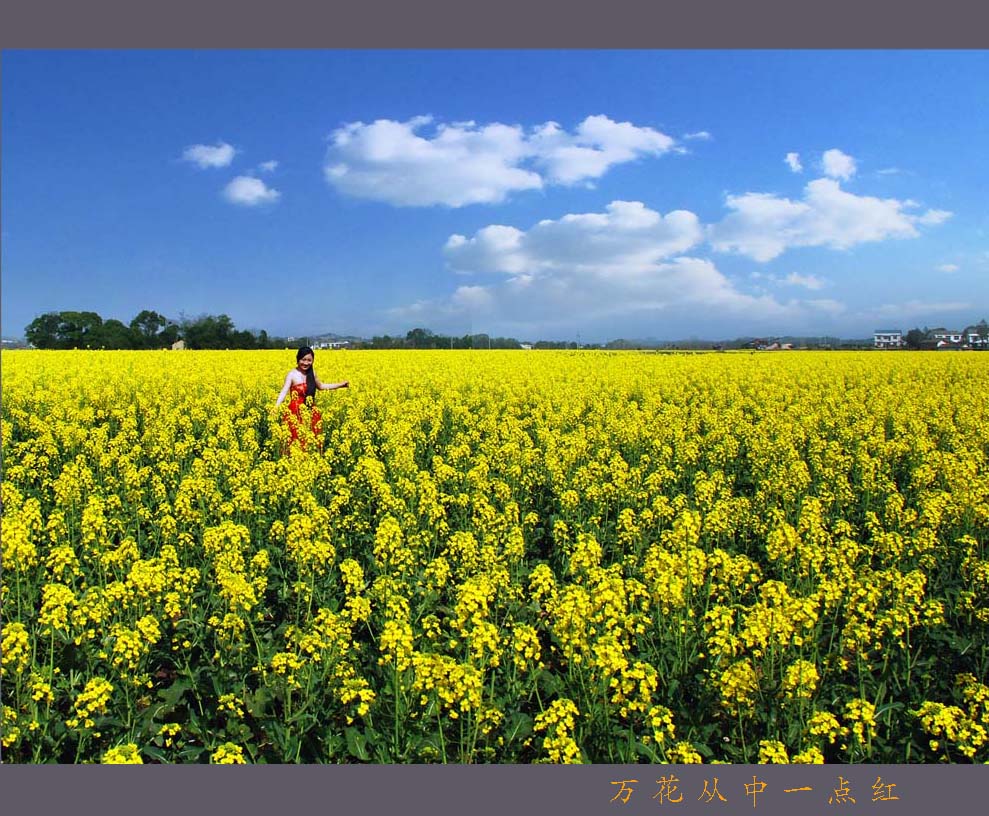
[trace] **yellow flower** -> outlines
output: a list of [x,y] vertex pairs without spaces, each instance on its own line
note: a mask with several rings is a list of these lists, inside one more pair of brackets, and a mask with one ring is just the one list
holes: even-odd
[[808,700],[812,698],[816,690],[820,678],[815,664],[805,660],[797,660],[784,671],[782,686],[784,697],[786,701]]
[[102,764],[143,764],[143,760],[136,744],[132,743],[128,743],[110,749],[103,755]]
[[758,677],[748,657],[734,663],[721,673],[719,680],[721,699],[721,705],[734,715],[739,715],[751,711],[759,688]]
[[222,744],[218,749],[211,754],[211,763],[216,764],[247,764],[243,749],[230,741]]
[[24,672],[31,660],[30,639],[26,628],[21,622],[4,623],[2,633],[2,640],[0,640],[0,660],[2,660],[0,676],[11,670],[16,673]]
[[579,764],[583,762],[582,751],[573,738],[573,732],[579,712],[575,704],[569,699],[563,698],[552,701],[548,709],[536,716],[533,727],[535,733],[547,732],[542,744],[546,754],[545,762],[571,764]]
[[684,741],[680,741],[667,751],[666,756],[668,762],[672,764],[702,764],[703,759],[690,742]]
[[783,743],[777,740],[761,740],[759,743],[759,753],[758,762],[762,764],[789,764],[790,760],[788,756],[786,748]]
[[810,747],[804,751],[794,754],[791,759],[792,764],[824,764],[825,760],[823,755],[819,748],[815,747]]
[[82,692],[77,696],[74,702],[74,716],[65,722],[69,728],[78,729],[91,729],[95,725],[94,716],[105,713],[114,689],[113,685],[103,678],[95,677],[88,681]]

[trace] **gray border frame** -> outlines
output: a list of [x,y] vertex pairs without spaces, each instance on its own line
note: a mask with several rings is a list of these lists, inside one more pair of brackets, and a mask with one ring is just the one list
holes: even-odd
[[687,0],[440,0],[281,0],[277,4],[268,0],[71,0],[13,0],[5,4],[0,19],[0,48],[470,48],[714,48],[898,48],[902,49],[985,48],[989,39],[989,9],[979,0]]

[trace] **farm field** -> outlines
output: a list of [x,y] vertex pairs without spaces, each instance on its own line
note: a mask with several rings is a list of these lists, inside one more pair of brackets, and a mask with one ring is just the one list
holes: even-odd
[[323,437],[284,454],[289,434],[273,405],[295,352],[143,352],[17,351],[2,354],[2,757],[4,762],[279,762],[912,763],[989,762],[989,354],[834,352],[689,354],[571,351],[317,351],[314,368],[325,382],[348,379],[350,389],[317,394]]

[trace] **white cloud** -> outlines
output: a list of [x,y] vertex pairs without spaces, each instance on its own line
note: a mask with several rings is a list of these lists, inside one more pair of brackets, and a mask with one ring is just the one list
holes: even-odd
[[186,148],[182,155],[183,159],[191,162],[204,169],[226,167],[231,163],[237,151],[231,146],[223,141],[213,146],[198,144]]
[[941,223],[952,215],[948,211],[931,210],[916,216],[905,211],[913,206],[912,202],[853,195],[842,190],[836,180],[819,178],[805,185],[803,200],[795,201],[765,193],[750,193],[727,197],[726,204],[732,212],[722,221],[707,228],[714,249],[724,252],[737,252],[763,262],[771,260],[792,247],[824,246],[836,249],[847,249],[860,243],[918,236],[918,225],[928,226]]
[[588,116],[572,135],[562,131],[556,123],[548,123],[537,129],[529,142],[535,150],[534,162],[547,170],[551,183],[572,184],[588,179],[600,178],[614,165],[631,161],[645,155],[662,155],[676,144],[672,138],[651,128],[635,126],[628,122],[617,123],[605,116]]
[[496,123],[480,126],[471,121],[436,125],[432,134],[420,134],[433,120],[423,115],[404,122],[389,120],[350,123],[333,132],[323,169],[326,181],[344,194],[405,206],[443,205],[457,207],[478,203],[500,203],[519,191],[540,189],[549,184],[573,185],[598,179],[613,166],[647,156],[657,156],[674,149],[675,140],[651,128],[615,121],[601,115],[587,117],[571,134],[552,121],[526,132],[521,126]]
[[279,162],[276,160],[272,160],[261,163],[259,166],[259,170],[263,172],[273,172],[279,166]]
[[825,287],[826,282],[820,278],[811,274],[805,275],[801,275],[798,273],[790,273],[787,277],[783,279],[784,283],[795,286],[803,287],[814,291],[819,290]]
[[959,270],[959,265],[947,263],[949,264],[942,264],[937,267],[937,271],[945,273],[953,273]]
[[781,302],[770,296],[745,293],[709,260],[682,254],[703,241],[703,231],[695,214],[677,210],[664,215],[636,202],[614,201],[603,212],[565,215],[559,219],[540,221],[526,231],[509,225],[488,225],[470,236],[452,235],[443,250],[452,271],[479,276],[479,283],[459,287],[449,298],[413,304],[390,311],[393,318],[429,320],[463,325],[466,319],[525,332],[533,326],[544,332],[576,323],[584,326],[620,321],[620,331],[633,331],[625,321],[659,319],[671,331],[691,331],[695,320],[704,319],[717,328],[723,318],[735,317],[752,324],[763,321],[765,329],[782,320],[798,325],[817,314],[837,314],[845,307],[830,300]]
[[604,213],[568,214],[557,220],[542,220],[526,233],[510,226],[492,225],[479,230],[472,239],[454,234],[446,244],[445,253],[452,269],[461,272],[501,273],[509,275],[553,273],[557,270],[623,270],[623,274],[647,268],[661,259],[682,253],[701,241],[703,232],[696,215],[687,211],[674,211],[665,216],[644,206],[641,202],[613,201]]
[[700,131],[686,134],[682,137],[686,140],[694,140],[709,141],[714,137],[707,131]]
[[743,293],[709,260],[689,257],[676,258],[641,266],[604,262],[595,267],[563,265],[533,275],[521,274],[489,284],[459,287],[448,300],[422,301],[389,311],[393,317],[422,319],[441,322],[457,315],[487,324],[513,325],[547,332],[575,322],[587,326],[604,321],[633,319],[643,315],[663,316],[667,321],[688,321],[690,313],[697,316],[740,317],[747,320],[771,320],[795,316],[803,310],[799,303],[783,304],[768,296],[754,296]]
[[263,181],[257,178],[249,176],[238,176],[229,183],[224,189],[223,194],[226,199],[232,203],[245,206],[256,206],[268,203],[274,203],[280,198],[280,194],[277,190],[267,187]]
[[848,180],[856,173],[856,163],[854,158],[837,149],[829,149],[822,155],[822,163],[825,175],[835,179]]
[[952,215],[951,211],[939,210],[930,210],[925,213],[915,218],[917,223],[927,226],[935,226],[943,223],[949,219]]
[[897,318],[904,319],[921,316],[928,316],[945,312],[963,312],[971,309],[971,304],[966,302],[934,302],[923,300],[912,300],[903,303],[893,304],[884,304],[868,312],[868,316],[880,318]]
[[831,316],[837,316],[843,314],[848,310],[845,304],[833,299],[809,299],[802,302],[806,307],[817,312],[822,312]]
[[482,311],[490,307],[493,302],[493,295],[488,289],[482,286],[462,286],[457,289],[452,297],[452,302],[453,306],[459,309],[466,309],[472,311]]
[[795,173],[802,173],[803,167],[800,161],[799,153],[793,152],[788,152],[785,157],[785,161],[790,168]]

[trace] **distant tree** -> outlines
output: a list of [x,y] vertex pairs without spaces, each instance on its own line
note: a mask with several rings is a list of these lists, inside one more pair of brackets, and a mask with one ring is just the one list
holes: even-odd
[[179,339],[180,327],[175,323],[171,321],[157,336],[157,348],[169,348]]
[[908,348],[914,349],[918,349],[921,347],[921,343],[926,339],[926,333],[917,327],[909,330],[905,336],[904,340]]
[[241,349],[254,349],[258,348],[258,341],[254,334],[246,330],[236,331],[230,333],[230,348]]
[[59,347],[59,328],[62,323],[58,312],[49,312],[36,317],[25,329],[25,337],[28,343],[39,349],[50,349]]
[[225,349],[233,347],[233,338],[234,324],[229,316],[222,314],[218,316],[204,315],[190,321],[186,321],[181,328],[181,333],[187,347],[191,349]]
[[37,348],[58,348],[65,349],[98,347],[99,332],[103,323],[102,319],[97,313],[88,311],[63,311],[47,313],[34,320],[25,328],[25,335],[28,341]]
[[93,348],[98,341],[103,321],[98,313],[87,311],[65,311],[60,313],[62,320],[60,328],[60,333],[65,339],[68,348]]
[[414,328],[407,333],[406,338],[407,343],[413,348],[423,349],[424,348],[431,348],[435,347],[435,337],[432,331],[424,328]]
[[135,347],[142,348],[163,348],[174,343],[178,335],[178,326],[158,312],[150,310],[143,310],[130,322],[130,329],[134,337]]
[[116,319],[111,319],[104,322],[94,336],[92,340],[93,347],[108,349],[132,349],[138,346],[134,334],[128,326]]
[[168,322],[166,318],[155,311],[147,310],[142,310],[138,315],[134,317],[130,323],[130,328],[134,335],[138,339],[144,344],[150,346],[150,342]]

